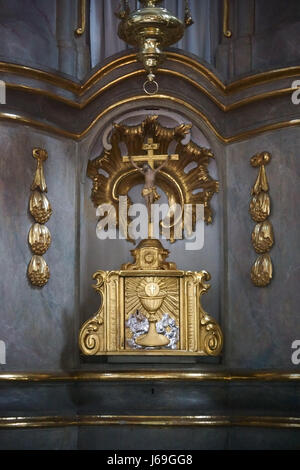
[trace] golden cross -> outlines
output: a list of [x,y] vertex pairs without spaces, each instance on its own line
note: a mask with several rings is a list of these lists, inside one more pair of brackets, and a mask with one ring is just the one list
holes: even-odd
[[[148,163],[151,168],[154,169],[155,162],[163,161],[167,160],[168,156],[169,155],[156,155],[154,154],[154,150],[158,150],[160,146],[159,142],[158,144],[153,142],[153,138],[148,138],[147,143],[143,145],[142,149],[147,151],[147,155],[137,156],[131,156],[133,157],[125,156],[123,158],[123,162],[130,162],[131,157],[134,162],[143,162]],[[171,160],[179,160],[179,155],[177,154],[173,154],[169,156]]]

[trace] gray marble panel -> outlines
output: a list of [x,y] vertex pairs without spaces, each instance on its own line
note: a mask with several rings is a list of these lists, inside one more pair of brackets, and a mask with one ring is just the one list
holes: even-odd
[[[266,70],[266,64],[268,64],[268,68],[278,68],[290,65],[298,65],[300,57],[299,48],[300,21],[298,16],[298,22],[295,17],[291,23],[284,23],[284,21],[272,29],[270,33],[261,34],[253,37],[252,55],[253,69],[258,71],[259,70]],[[284,9],[288,11],[289,7]],[[298,12],[299,10],[299,3],[298,5]]]
[[[7,364],[1,368],[7,370],[28,370],[63,369],[74,365],[74,355],[76,328],[76,315],[75,311],[76,299],[75,283],[76,269],[76,220],[75,216],[76,198],[76,157],[75,146],[72,142],[53,138],[26,128],[2,125],[0,138],[2,150],[0,165],[1,184],[0,201],[2,220],[0,228],[0,257],[2,269],[2,277],[0,286],[1,308],[1,340],[5,341],[7,350]],[[48,197],[54,211],[47,225],[52,235],[52,245],[44,256],[50,268],[51,277],[47,285],[42,289],[32,287],[27,278],[27,266],[31,258],[31,252],[27,243],[29,229],[34,221],[28,211],[31,184],[33,179],[36,163],[32,156],[32,149],[39,146],[46,148],[49,156],[45,166],[45,173],[48,186]]]
[[186,450],[210,450],[225,449],[227,437],[228,432],[226,428],[201,428],[195,427],[191,428],[183,427],[172,427],[140,426],[136,427],[132,426],[107,426],[103,427],[83,427],[79,428],[78,437],[78,449],[81,450],[140,450]]
[[300,450],[300,442],[299,429],[279,429],[238,427],[230,429],[228,440],[228,448],[234,450]]
[[294,416],[300,416],[300,388],[299,384],[291,383],[261,383],[257,382],[252,384],[238,383],[234,383],[230,384],[228,392],[229,397],[228,404],[228,408],[232,415],[241,416]]
[[48,67],[57,68],[58,62],[58,57],[56,41],[56,0],[49,0],[14,0],[6,1],[2,0],[0,3],[1,13],[1,19],[0,32],[1,36],[0,53],[1,60],[39,67]]
[[78,400],[75,385],[71,383],[52,384],[28,383],[23,383],[19,384],[0,384],[0,416],[43,416],[54,415],[67,416],[76,414]]
[[296,0],[288,0],[288,5],[286,0],[263,0],[263,2],[260,0],[255,0],[255,29],[258,34],[265,31],[270,32],[270,30],[274,30],[279,25],[285,25],[288,23],[292,23],[300,20],[300,3]]
[[104,384],[82,384],[77,388],[79,408],[79,414],[115,414],[168,415],[189,415],[224,414],[228,404],[227,387],[223,384],[211,385],[207,384],[169,383],[149,383],[144,384],[138,383],[122,384],[124,383]]
[[[227,150],[227,182],[228,204],[227,208],[228,226],[228,244],[227,249],[228,271],[228,321],[230,325],[226,340],[227,366],[233,367],[268,368],[289,368],[293,366],[291,362],[291,344],[294,339],[299,339],[299,286],[300,265],[299,234],[299,216],[298,203],[300,195],[299,188],[299,162],[297,157],[300,143],[300,134],[297,128],[284,130],[274,133],[268,133],[254,139],[229,146]],[[275,244],[270,253],[274,267],[274,279],[267,288],[256,288],[250,280],[250,269],[257,256],[251,245],[251,233],[255,225],[248,212],[251,189],[259,172],[250,166],[250,158],[255,152],[269,150],[274,157],[266,169],[269,181],[272,206],[272,214],[270,219],[273,224],[275,235]]]
[[0,429],[0,450],[77,450],[77,443],[78,429],[75,427],[63,427],[65,428],[45,429],[8,429],[6,430]]

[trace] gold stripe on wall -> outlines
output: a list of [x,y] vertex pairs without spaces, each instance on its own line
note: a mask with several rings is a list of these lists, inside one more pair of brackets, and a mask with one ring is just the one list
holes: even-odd
[[37,428],[49,428],[81,426],[109,426],[113,425],[126,426],[170,426],[174,427],[178,426],[219,427],[257,427],[280,428],[300,428],[300,417],[294,417],[246,416],[217,416],[212,415],[200,416],[162,416],[118,415],[83,415],[66,417],[61,416],[15,417],[4,417],[0,418],[0,429]]
[[[118,68],[138,62],[135,54],[127,54],[108,63],[98,70],[83,83],[64,78],[57,74],[52,73],[22,65],[5,62],[0,62],[0,72],[10,73],[34,79],[43,81],[70,91],[79,96],[83,94],[87,91],[106,75]],[[167,58],[172,62],[183,64],[201,75],[220,91],[227,95],[237,92],[250,87],[282,79],[288,78],[299,77],[300,73],[300,66],[285,67],[247,76],[232,82],[226,85],[210,70],[196,60],[182,54],[171,52],[167,52]],[[144,73],[144,69],[139,69],[138,72]]]
[[173,96],[160,94],[154,96],[142,95],[134,96],[124,99],[109,106],[95,117],[85,130],[79,133],[74,133],[62,129],[55,126],[20,115],[11,113],[0,112],[0,120],[11,121],[16,123],[28,125],[39,129],[45,131],[72,139],[79,140],[87,135],[88,133],[97,123],[104,116],[111,111],[123,105],[134,101],[149,100],[163,100],[172,101],[190,110],[202,119],[207,126],[220,141],[227,144],[243,140],[268,131],[276,130],[288,127],[300,126],[300,119],[296,119],[274,123],[246,131],[230,136],[222,136],[204,113],[186,101]]
[[[238,100],[233,103],[227,105],[223,103],[208,90],[203,86],[189,77],[179,72],[166,69],[159,69],[160,73],[180,78],[187,82],[207,96],[213,103],[217,105],[220,110],[224,112],[228,112],[234,109],[240,108],[256,102],[291,94],[297,89],[296,87],[284,88],[258,94]],[[98,97],[111,88],[130,78],[143,75],[145,71],[141,70],[136,70],[115,79],[105,85],[80,103],[49,91],[24,85],[10,83],[6,83],[7,89],[19,90],[33,94],[41,95],[75,108],[79,109],[83,109]]]
[[60,76],[60,75],[51,73],[38,69],[32,68],[27,66],[4,62],[0,62],[0,72],[16,74],[16,75],[23,76],[36,80],[43,81],[59,87],[71,92],[79,96],[87,91],[96,83],[106,75],[120,67],[137,62],[136,56],[133,54],[128,54],[130,55],[123,56],[108,63],[95,72],[92,76],[88,78],[84,84]]
[[253,382],[257,381],[268,382],[300,382],[300,373],[287,371],[264,371],[242,372],[228,372],[224,371],[214,372],[209,372],[173,370],[144,370],[129,371],[76,371],[68,373],[26,372],[22,373],[10,372],[0,372],[0,384],[4,382],[100,382],[125,381],[135,381],[139,382],[150,381],[180,381],[203,382],[207,381],[228,382]]

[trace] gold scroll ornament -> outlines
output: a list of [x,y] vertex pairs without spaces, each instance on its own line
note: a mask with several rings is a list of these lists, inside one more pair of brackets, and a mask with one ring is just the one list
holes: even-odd
[[274,245],[274,236],[272,223],[268,219],[270,212],[270,198],[268,194],[269,188],[265,167],[271,160],[271,154],[267,152],[262,152],[254,155],[251,159],[251,165],[255,168],[259,168],[259,173],[255,183],[252,189],[252,198],[249,209],[252,219],[257,223],[253,230],[251,238],[253,247],[256,252],[260,254],[253,265],[251,271],[251,279],[255,286],[262,287],[267,286],[271,281],[273,273],[273,268],[270,256],[267,254]]
[[29,231],[28,240],[31,250],[34,254],[29,264],[27,272],[29,279],[33,286],[42,287],[48,282],[50,276],[49,268],[42,255],[47,251],[51,243],[51,235],[49,229],[43,224],[48,221],[52,213],[52,209],[47,197],[44,193],[47,192],[47,187],[44,172],[43,163],[47,160],[48,156],[46,150],[39,148],[35,148],[33,151],[33,156],[37,161],[37,165],[33,182],[31,186],[32,193],[29,202],[29,210],[36,223],[33,224]]
[[206,283],[211,277],[206,271],[196,272],[178,270],[175,264],[164,260],[169,252],[162,247],[160,240],[148,239],[140,242],[137,248],[131,252],[135,259],[133,263],[124,264],[119,271],[98,271],[92,276],[96,283],[93,287],[101,297],[101,306],[94,316],[84,323],[80,331],[79,340],[80,349],[84,355],[159,355],[216,356],[220,354],[223,346],[223,336],[219,324],[202,309],[201,297],[211,287]]

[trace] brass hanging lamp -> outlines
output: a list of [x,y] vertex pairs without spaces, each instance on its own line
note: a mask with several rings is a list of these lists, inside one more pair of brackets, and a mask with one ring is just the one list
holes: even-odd
[[138,58],[143,64],[147,74],[147,79],[144,85],[144,91],[148,94],[155,94],[158,90],[158,85],[154,78],[158,68],[164,59],[163,49],[176,43],[183,37],[185,29],[193,23],[189,7],[188,0],[185,0],[185,19],[183,22],[165,8],[156,6],[161,4],[163,0],[139,0],[143,7],[131,12],[129,6],[128,0],[122,0],[121,7],[118,16],[121,20],[118,30],[118,34],[120,38],[130,45],[139,48]]

